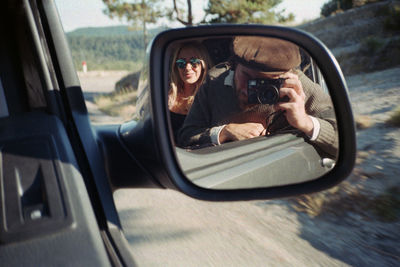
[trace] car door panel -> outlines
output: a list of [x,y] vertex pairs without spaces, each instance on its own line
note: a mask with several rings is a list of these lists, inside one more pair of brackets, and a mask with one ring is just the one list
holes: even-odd
[[57,117],[41,113],[34,112],[18,116],[13,116],[0,119],[0,129],[1,189],[0,193],[1,201],[0,258],[9,266],[20,265],[39,266],[65,264],[77,266],[88,266],[94,263],[98,266],[109,266],[108,258],[84,183],[72,149],[63,125]]

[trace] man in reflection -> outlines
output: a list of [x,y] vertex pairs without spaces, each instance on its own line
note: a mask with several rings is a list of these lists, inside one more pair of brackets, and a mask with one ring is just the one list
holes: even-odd
[[274,38],[268,38],[239,36],[235,38],[232,46],[233,56],[229,63],[219,64],[212,69],[206,82],[200,89],[195,99],[191,109],[179,133],[178,140],[180,146],[184,147],[197,148],[209,145],[219,145],[226,142],[242,140],[262,136],[270,136],[276,134],[290,132],[300,133],[323,154],[335,158],[337,151],[338,144],[334,111],[329,95],[324,92],[319,85],[314,83],[303,73],[298,69],[301,59],[298,46],[286,41]]

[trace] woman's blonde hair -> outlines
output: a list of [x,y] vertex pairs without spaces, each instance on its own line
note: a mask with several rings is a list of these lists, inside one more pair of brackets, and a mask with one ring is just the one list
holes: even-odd
[[181,50],[184,49],[191,48],[198,51],[201,62],[202,67],[202,71],[200,76],[198,80],[195,84],[195,88],[192,95],[188,97],[188,102],[190,106],[193,102],[195,95],[200,87],[203,83],[206,77],[208,70],[210,67],[210,59],[207,51],[205,47],[201,43],[197,42],[187,42],[179,45],[179,46],[175,51],[173,55],[170,68],[171,70],[170,80],[170,84],[168,96],[168,106],[171,108],[174,104],[177,98],[178,92],[179,90],[183,90],[184,84],[180,77],[178,68],[176,64],[176,61]]

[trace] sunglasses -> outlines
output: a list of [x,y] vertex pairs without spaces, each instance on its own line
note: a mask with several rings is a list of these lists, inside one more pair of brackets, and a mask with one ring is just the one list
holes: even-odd
[[193,58],[188,61],[190,62],[186,62],[186,60],[182,59],[180,59],[176,60],[176,64],[178,68],[184,69],[188,63],[190,63],[192,67],[197,67],[200,63],[201,65],[201,60],[197,58]]

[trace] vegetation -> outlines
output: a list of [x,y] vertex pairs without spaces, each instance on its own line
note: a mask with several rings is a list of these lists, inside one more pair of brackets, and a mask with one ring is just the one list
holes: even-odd
[[129,120],[134,116],[136,99],[137,97],[137,91],[125,90],[121,90],[110,94],[105,94],[95,97],[94,101],[99,110],[106,114],[110,116],[120,116],[124,120]]
[[[185,6],[178,0],[173,0],[174,7],[171,9],[165,9],[161,12],[161,0],[137,0],[133,1],[123,0],[103,0],[105,7],[104,12],[112,18],[119,17],[117,18],[124,19],[132,24],[131,30],[128,26],[93,28],[85,28],[74,31],[67,34],[68,39],[75,67],[80,71],[83,61],[87,62],[88,70],[124,70],[135,71],[139,70],[142,65],[145,53],[145,48],[149,40],[157,33],[166,28],[160,28],[153,30],[147,30],[148,24],[156,23],[161,17],[168,17],[172,20],[175,19],[185,25],[193,25],[193,18],[192,13],[191,0],[186,0],[187,6],[187,12],[180,7]],[[207,20],[203,19],[202,23],[220,23],[224,22],[235,23],[266,23],[271,24],[279,22],[290,21],[294,19],[294,15],[290,13],[287,17],[283,15],[284,10],[280,11],[275,10],[276,6],[280,4],[283,0],[236,0],[232,1],[224,0],[222,1],[210,0],[206,9]],[[143,30],[137,29],[140,24]],[[187,15],[186,19],[183,17]]]
[[[294,20],[294,16],[291,12],[288,16],[283,15],[284,10],[279,11],[275,9],[283,0],[209,0],[207,8],[204,10],[206,14],[201,23],[205,24],[210,23],[252,23],[271,24],[287,22]],[[184,5],[182,0],[172,0],[173,8],[164,8],[162,12],[160,6],[160,0],[143,0],[139,1],[117,0],[102,0],[106,5],[105,13],[109,15],[111,18],[116,17],[123,18],[128,21],[132,21],[135,26],[139,24],[143,24],[143,34],[146,41],[146,25],[149,23],[155,23],[159,19],[163,17],[167,17],[171,20],[175,20],[186,26],[190,26],[194,25],[193,19],[192,0],[186,0],[186,9],[182,8]]]
[[388,124],[393,126],[400,127],[400,106],[399,106],[394,110],[392,115],[387,121]]
[[[381,221],[388,222],[397,221],[400,217],[400,187],[395,186],[389,188],[381,194],[371,198],[361,189],[347,181],[345,181],[338,185],[328,190],[317,193],[299,196],[291,199],[292,207],[297,211],[305,213],[312,217],[331,215],[342,216],[349,212],[353,212],[367,216],[372,216]],[[356,168],[353,174],[353,179],[358,176],[358,179],[377,178],[373,176],[367,177],[363,172]]]
[[321,15],[325,17],[337,13],[337,12],[353,8],[353,1],[351,0],[330,0],[330,1],[324,4],[321,9]]
[[85,36],[67,36],[76,68],[80,70],[82,61],[86,61],[89,69],[91,70],[96,69],[127,69],[129,70],[135,68],[137,64],[143,61],[144,55],[143,47],[141,38],[125,36],[100,37],[100,36],[89,37]]
[[287,17],[283,15],[284,10],[280,11],[274,10],[283,0],[209,0],[207,8],[205,10],[207,17],[206,21],[209,23],[254,23],[269,24],[280,23],[294,20],[294,16],[291,12]]
[[361,45],[361,52],[363,52],[368,55],[374,54],[380,51],[385,45],[385,40],[381,38],[373,36],[369,36],[362,40]]
[[365,210],[366,204],[368,201],[367,197],[358,190],[357,187],[351,185],[348,181],[345,181],[340,184],[328,190],[312,194],[304,195],[294,198],[292,198],[292,207],[297,211],[305,213],[312,217],[315,217],[333,214],[337,216],[344,216],[344,214],[350,211],[360,211]]
[[400,187],[390,187],[382,194],[373,199],[370,203],[370,208],[376,216],[378,216],[382,220],[388,222],[396,221],[400,216]]
[[[130,31],[127,26],[119,26],[117,27],[85,28],[67,33],[67,37],[76,69],[81,70],[82,61],[86,61],[89,70],[123,70],[136,71],[141,68],[144,57],[143,36],[137,31]],[[159,28],[149,31],[149,36],[153,37],[165,28]]]
[[400,4],[398,3],[394,5],[393,8],[387,8],[386,13],[387,17],[384,22],[385,27],[387,30],[396,31],[400,31]]
[[67,33],[68,36],[78,36],[95,37],[116,36],[134,36],[137,38],[142,38],[140,31],[136,31],[132,28],[125,26],[108,26],[106,27],[86,27],[77,29],[73,31]]
[[385,1],[383,0],[330,0],[322,6],[320,15],[325,17],[329,16],[333,14],[357,7],[358,7],[371,3],[379,2],[380,1]]
[[130,2],[122,0],[102,0],[106,6],[104,13],[108,15],[111,18],[117,17],[126,19],[127,21],[131,23],[134,28],[142,28],[143,38],[143,48],[146,48],[148,43],[148,25],[156,23],[157,21],[165,15],[160,4],[161,0],[135,0]]
[[185,10],[181,8],[182,4],[176,0],[172,0],[173,4],[173,8],[169,11],[167,11],[168,16],[170,20],[175,20],[175,19],[181,23],[186,26],[193,26],[194,24],[193,20],[192,1],[190,0],[186,0],[187,8],[186,12]]

